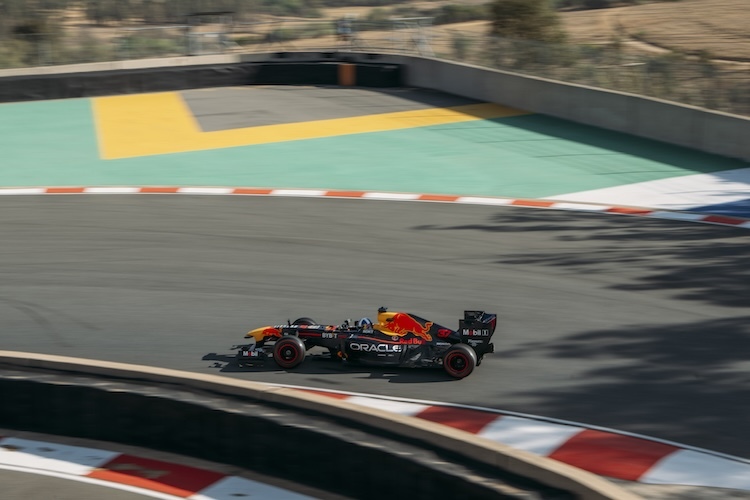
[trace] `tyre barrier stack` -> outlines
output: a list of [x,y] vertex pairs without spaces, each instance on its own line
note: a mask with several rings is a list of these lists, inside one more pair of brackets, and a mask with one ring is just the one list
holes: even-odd
[[310,393],[222,377],[133,365],[0,350],[0,427],[134,445],[227,464],[256,472],[284,478],[341,495],[364,499],[397,498],[413,499],[464,498],[634,499],[638,497],[601,478],[558,462],[494,443],[446,426],[359,406]]

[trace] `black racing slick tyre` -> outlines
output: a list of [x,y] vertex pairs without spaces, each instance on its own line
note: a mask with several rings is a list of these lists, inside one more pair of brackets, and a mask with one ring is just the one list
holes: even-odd
[[298,325],[313,325],[317,324],[314,320],[308,317],[302,317],[297,319],[291,324]]
[[273,349],[273,358],[277,365],[285,369],[293,369],[304,361],[306,353],[306,349],[304,343],[299,337],[293,336],[286,336],[277,341]]
[[478,361],[476,352],[471,347],[464,344],[457,344],[450,348],[443,358],[443,366],[446,372],[452,377],[457,379],[461,379],[466,377],[472,373]]

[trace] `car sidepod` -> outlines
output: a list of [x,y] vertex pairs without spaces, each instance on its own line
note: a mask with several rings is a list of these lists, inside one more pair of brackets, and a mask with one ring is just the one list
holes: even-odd
[[405,356],[409,350],[407,345],[397,341],[383,339],[372,336],[360,335],[351,335],[344,343],[344,351],[345,357],[348,361],[366,364],[385,365],[400,365]]

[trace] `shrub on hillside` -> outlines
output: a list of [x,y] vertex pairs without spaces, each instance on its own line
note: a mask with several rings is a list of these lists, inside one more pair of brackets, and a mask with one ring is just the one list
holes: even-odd
[[558,14],[552,7],[548,0],[496,0],[490,4],[490,15],[492,23],[491,33],[500,37],[525,40],[531,40],[553,42],[562,42],[566,37],[561,25]]
[[429,14],[434,17],[433,24],[437,25],[442,24],[449,24],[488,19],[490,15],[490,9],[485,5],[471,5],[449,4],[434,10]]

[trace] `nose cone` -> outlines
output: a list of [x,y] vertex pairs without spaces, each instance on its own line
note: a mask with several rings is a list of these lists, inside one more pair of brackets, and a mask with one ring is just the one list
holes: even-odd
[[265,337],[270,336],[279,336],[280,332],[278,329],[268,326],[263,327],[259,328],[249,331],[245,336],[245,338],[254,338],[256,342],[263,341]]

